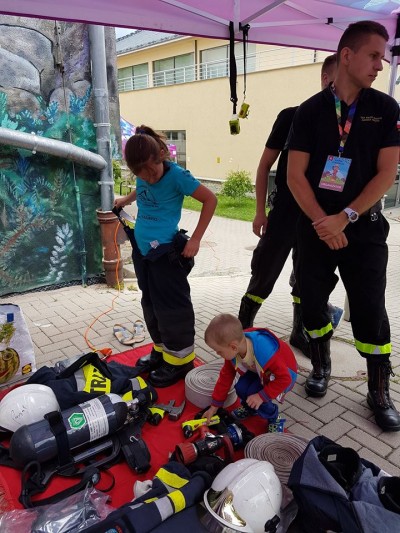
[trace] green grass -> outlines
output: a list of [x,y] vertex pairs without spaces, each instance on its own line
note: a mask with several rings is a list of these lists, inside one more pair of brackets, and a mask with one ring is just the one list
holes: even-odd
[[[218,194],[217,193],[218,202],[215,213],[216,216],[246,221],[253,221],[255,213],[256,205],[255,199],[246,197],[242,199],[236,199]],[[183,207],[190,210],[199,211],[201,210],[202,204],[191,197],[185,197]]]
[[[126,181],[124,180],[115,180],[114,187],[114,193],[118,195],[126,195],[132,191],[132,188],[125,185]],[[132,180],[132,184],[133,186],[133,182]]]
[[[253,221],[256,207],[255,199],[246,197],[241,199],[237,199],[219,194],[217,194],[218,202],[215,213],[215,215],[227,218],[246,221]],[[201,211],[202,204],[190,196],[184,198],[183,208],[195,211]],[[114,187],[114,192],[118,195],[120,194],[125,195],[132,191],[123,185],[121,186],[119,180]]]

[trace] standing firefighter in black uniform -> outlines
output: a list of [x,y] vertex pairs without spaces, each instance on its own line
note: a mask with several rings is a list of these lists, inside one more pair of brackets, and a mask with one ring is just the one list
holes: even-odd
[[387,239],[389,225],[381,212],[381,198],[395,181],[399,152],[399,134],[397,130],[399,107],[393,98],[370,88],[382,66],[388,34],[384,26],[372,21],[362,21],[350,25],[343,34],[338,47],[338,69],[334,84],[302,104],[295,115],[292,134],[289,141],[288,184],[303,212],[298,225],[298,261],[296,277],[300,286],[303,321],[310,340],[312,370],[306,381],[306,391],[311,396],[325,396],[331,371],[330,346],[332,327],[326,305],[338,279],[334,272],[337,266],[348,295],[355,346],[361,355],[366,358],[368,371],[368,404],[374,413],[377,424],[385,431],[400,431],[400,416],[390,398],[389,389],[391,343],[389,322],[385,307],[386,274],[388,257]]
[[[253,221],[253,233],[261,238],[253,253],[251,265],[251,278],[245,294],[242,298],[238,317],[245,329],[253,326],[254,319],[264,300],[270,295],[290,253],[293,248],[293,261],[297,260],[295,247],[296,237],[296,224],[301,212],[287,185],[287,166],[288,150],[287,141],[291,126],[297,107],[288,107],[279,113],[268,138],[257,169],[256,186],[256,214]],[[309,356],[309,344],[308,339],[304,332],[300,309],[300,296],[297,284],[295,281],[292,292],[293,302],[293,328],[290,338],[290,343],[302,351],[305,355]],[[324,60],[321,70],[321,88],[325,89],[335,76],[337,64],[335,54],[329,56]],[[268,201],[271,208],[267,216],[266,209],[269,173],[279,155],[276,173],[275,188],[269,196]],[[344,310],[329,304],[334,329],[338,324]]]

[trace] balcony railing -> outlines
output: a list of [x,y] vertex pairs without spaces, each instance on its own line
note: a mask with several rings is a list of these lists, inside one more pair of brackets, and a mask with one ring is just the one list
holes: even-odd
[[[118,88],[120,92],[130,91],[140,89],[186,83],[200,80],[204,80],[229,76],[229,60],[225,59],[201,63],[197,67],[193,65],[162,71],[154,72],[151,77],[147,75],[134,76],[120,79],[118,81]],[[314,63],[318,61],[318,52],[314,50],[307,50],[292,48],[279,47],[274,49],[251,54],[246,57],[246,66],[247,73],[297,66]],[[236,57],[238,75],[243,74],[244,70],[243,56]]]
[[174,69],[155,72],[153,74],[153,87],[185,83],[195,81],[196,77],[195,66],[191,64],[190,66],[180,67]]
[[118,90],[121,92],[131,91],[133,90],[144,89],[149,87],[149,77],[146,73],[146,75],[142,75],[134,76],[118,79]]

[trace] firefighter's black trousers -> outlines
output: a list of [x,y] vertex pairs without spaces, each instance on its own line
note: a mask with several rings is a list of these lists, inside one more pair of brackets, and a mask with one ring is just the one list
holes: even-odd
[[[348,297],[352,329],[358,351],[364,356],[379,354],[379,347],[390,347],[390,327],[385,305],[386,273],[388,258],[388,248],[386,242],[389,231],[389,224],[380,211],[372,215],[368,214],[362,215],[357,222],[348,224],[345,231],[349,246],[336,251],[331,249],[319,238],[310,221],[304,214],[300,215],[297,231],[298,260],[296,266],[296,276],[301,292],[301,305],[304,326],[308,332],[320,332],[331,322],[327,307],[328,299],[338,280],[334,272],[337,266]],[[313,340],[320,341],[328,340],[332,334],[332,329],[323,335],[316,333]],[[367,345],[378,347],[374,352]],[[364,349],[360,349],[360,344],[365,344]]]
[[[264,300],[270,295],[279,276],[292,249],[293,249],[293,262],[295,265],[296,259],[296,226],[300,213],[300,209],[289,191],[284,188],[277,193],[274,201],[273,206],[268,216],[268,222],[266,232],[260,239],[253,253],[251,264],[251,278],[246,293]],[[292,292],[293,296],[300,296],[297,285],[295,282]]]
[[179,352],[183,350],[183,356],[193,351],[195,330],[195,321],[188,280],[187,273],[175,256],[167,251],[154,260],[148,259],[141,254],[133,235],[129,235],[133,249],[132,257],[139,287],[142,292],[142,297],[141,301],[145,322],[150,335],[155,344],[163,344],[167,351]]

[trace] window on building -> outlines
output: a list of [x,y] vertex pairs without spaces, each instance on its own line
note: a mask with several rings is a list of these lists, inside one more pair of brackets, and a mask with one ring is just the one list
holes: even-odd
[[144,64],[135,65],[123,68],[118,69],[118,88],[120,92],[142,89],[149,87],[148,80],[148,63],[142,63]]
[[[229,45],[225,45],[214,48],[202,50],[200,56],[201,65],[200,66],[200,79],[207,79],[228,76],[229,74]],[[254,72],[256,68],[255,59],[256,46],[255,43],[248,43],[246,50],[246,72]],[[243,49],[243,43],[239,42],[235,44],[235,55],[238,74],[243,74],[244,70]]]
[[177,154],[176,157],[176,162],[181,166],[186,169],[186,165],[187,161],[186,156],[186,130],[168,130],[163,132],[166,137],[168,145],[175,145]]
[[183,83],[194,81],[195,77],[194,53],[190,53],[154,61],[153,64],[153,86],[159,86]]

